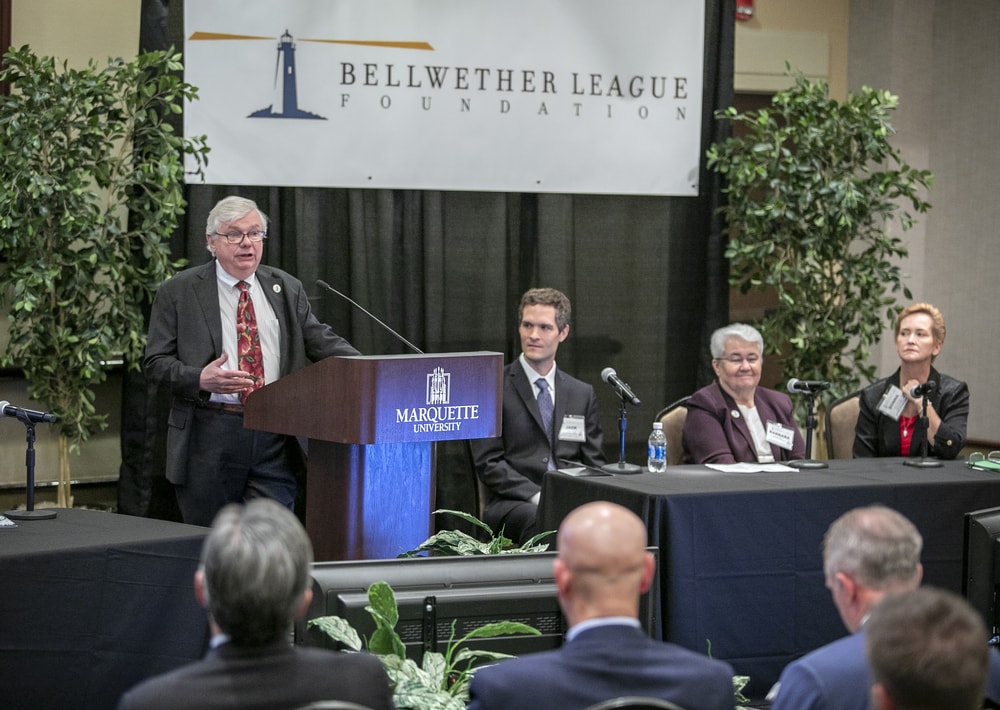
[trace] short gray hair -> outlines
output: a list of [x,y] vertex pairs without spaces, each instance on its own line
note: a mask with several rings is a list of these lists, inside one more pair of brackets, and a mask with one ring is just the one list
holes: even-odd
[[884,591],[915,588],[920,583],[920,557],[922,549],[922,537],[911,521],[897,511],[882,505],[871,505],[850,510],[832,523],[823,540],[824,572],[828,581],[839,572],[847,573],[858,582],[869,588]]
[[273,642],[289,632],[307,585],[311,584],[312,547],[303,526],[289,510],[271,499],[252,499],[244,505],[230,503],[218,513],[203,546],[201,560],[209,611],[216,624],[238,645],[257,646]]
[[711,356],[715,359],[721,359],[724,354],[726,341],[731,338],[738,338],[755,344],[762,356],[764,347],[762,335],[757,329],[749,325],[741,323],[733,323],[713,331],[710,341],[710,348]]
[[[216,235],[222,223],[229,223],[240,219],[255,210],[260,218],[262,230],[267,232],[268,218],[253,200],[237,196],[227,196],[218,202],[209,213],[206,222],[206,236],[212,237],[213,242],[217,239]],[[206,248],[211,251],[210,245],[206,241]]]

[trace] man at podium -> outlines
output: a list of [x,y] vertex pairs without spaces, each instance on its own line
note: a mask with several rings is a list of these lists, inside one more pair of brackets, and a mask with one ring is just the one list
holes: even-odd
[[546,470],[555,470],[563,460],[599,467],[605,463],[602,447],[603,437],[598,418],[596,398],[593,387],[559,370],[554,363],[558,345],[568,337],[571,308],[569,299],[557,289],[540,288],[527,291],[521,298],[518,315],[522,353],[518,359],[505,367],[503,377],[502,437],[470,441],[478,477],[486,490],[484,522],[520,544],[539,532],[536,519],[542,479]]
[[146,377],[169,388],[172,394],[167,433],[166,476],[173,485],[184,523],[208,526],[224,504],[268,496],[292,510],[296,495],[296,478],[303,468],[303,456],[294,437],[243,428],[243,404],[250,392],[321,359],[332,356],[358,355],[358,351],[314,316],[302,283],[284,271],[260,264],[267,231],[267,218],[252,200],[230,195],[216,204],[207,217],[206,246],[214,259],[181,272],[159,286],[152,308],[144,366]]

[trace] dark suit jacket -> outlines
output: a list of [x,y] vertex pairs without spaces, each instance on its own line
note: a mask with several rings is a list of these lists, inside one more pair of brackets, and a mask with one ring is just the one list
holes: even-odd
[[[756,450],[747,424],[743,416],[733,416],[733,412],[738,410],[735,402],[716,381],[694,393],[686,402],[687,412],[682,435],[685,463],[729,463],[757,461]],[[771,450],[776,462],[805,458],[805,441],[794,418],[791,400],[786,394],[757,386],[753,402],[766,429],[768,420],[779,422],[794,429],[793,449],[787,450],[771,444]]]
[[[170,388],[173,396],[168,423],[166,477],[174,484],[183,484],[186,480],[191,418],[195,402],[200,399],[207,400],[210,394],[199,390],[199,379],[202,368],[222,354],[222,330],[215,265],[213,261],[182,271],[159,287],[152,306],[144,366],[147,378]],[[280,329],[280,376],[284,376],[320,359],[335,355],[355,355],[359,352],[312,314],[307,295],[300,281],[276,268],[260,265],[255,275],[277,318]]]
[[558,649],[501,661],[495,665],[477,670],[471,684],[469,710],[521,710],[528,708],[582,709],[601,701],[625,695],[655,697],[671,701],[688,710],[732,710],[734,706],[733,670],[728,664],[671,644],[654,641],[637,628],[619,625],[591,628]]
[[[867,708],[872,682],[870,671],[865,656],[865,638],[863,629],[821,647],[787,665],[779,678],[780,686],[772,706],[772,710],[855,710]],[[995,649],[990,649],[988,682],[985,691],[985,696],[995,701],[1000,699],[1000,656]]]
[[[938,383],[938,388],[926,396],[942,420],[933,442],[929,442],[928,455],[947,460],[954,459],[961,451],[965,442],[969,409],[969,392],[967,384],[949,376],[940,374],[932,366],[929,379]],[[900,373],[898,369],[893,375],[878,381],[863,390],[859,403],[859,413],[853,450],[854,457],[885,457],[901,455],[899,422],[879,412],[878,405],[885,391],[895,383],[898,387]],[[921,448],[927,437],[927,428],[918,416],[911,440],[910,456],[920,456]]]
[[[483,521],[495,529],[504,516],[519,502],[527,501],[540,490],[543,475],[547,469],[550,451],[547,435],[543,428],[533,386],[529,381],[520,362],[516,361],[504,367],[503,379],[502,437],[470,441],[477,473],[487,490],[486,508]],[[562,420],[567,414],[583,416],[585,421],[586,442],[556,441],[556,457],[595,466],[604,465],[603,438],[598,418],[596,396],[593,387],[557,369],[555,377],[555,406],[553,419],[557,437]],[[556,461],[557,468],[564,465]]]
[[123,695],[118,706],[120,710],[172,710],[178,708],[260,710],[295,709],[319,700],[343,700],[358,703],[376,710],[390,710],[394,707],[388,678],[378,657],[367,653],[339,653],[323,649],[291,646],[285,641],[259,648],[243,648],[228,644],[209,651],[205,658],[143,682]]

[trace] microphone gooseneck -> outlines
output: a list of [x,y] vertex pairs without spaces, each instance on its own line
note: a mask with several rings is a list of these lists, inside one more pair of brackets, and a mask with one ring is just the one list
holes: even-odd
[[337,290],[322,280],[316,280],[316,284],[339,296],[347,301],[360,310],[366,315],[381,326],[417,354],[424,355],[423,351],[418,348],[381,320],[351,298]]

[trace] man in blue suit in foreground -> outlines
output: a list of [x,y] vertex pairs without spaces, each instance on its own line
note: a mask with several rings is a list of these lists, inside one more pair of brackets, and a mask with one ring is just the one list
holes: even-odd
[[528,707],[568,710],[581,709],[598,702],[622,696],[645,696],[669,700],[688,710],[730,710],[734,707],[733,670],[728,664],[674,645],[652,640],[643,633],[638,620],[640,595],[648,590],[655,570],[654,558],[645,548],[647,537],[645,526],[635,514],[620,505],[599,501],[580,506],[568,515],[558,530],[558,556],[553,565],[560,604],[570,628],[560,649],[507,660],[478,670],[471,681],[469,710],[521,710]]
[[[827,586],[844,624],[851,634],[817,649],[788,665],[781,674],[772,710],[855,710],[868,707],[872,681],[865,655],[865,624],[872,609],[887,597],[911,591],[920,586],[923,570],[920,560],[923,539],[911,521],[896,511],[880,504],[850,510],[832,523],[823,540],[823,563]],[[1000,655],[991,649],[989,656],[989,677],[985,695],[994,700],[1000,699]]]

